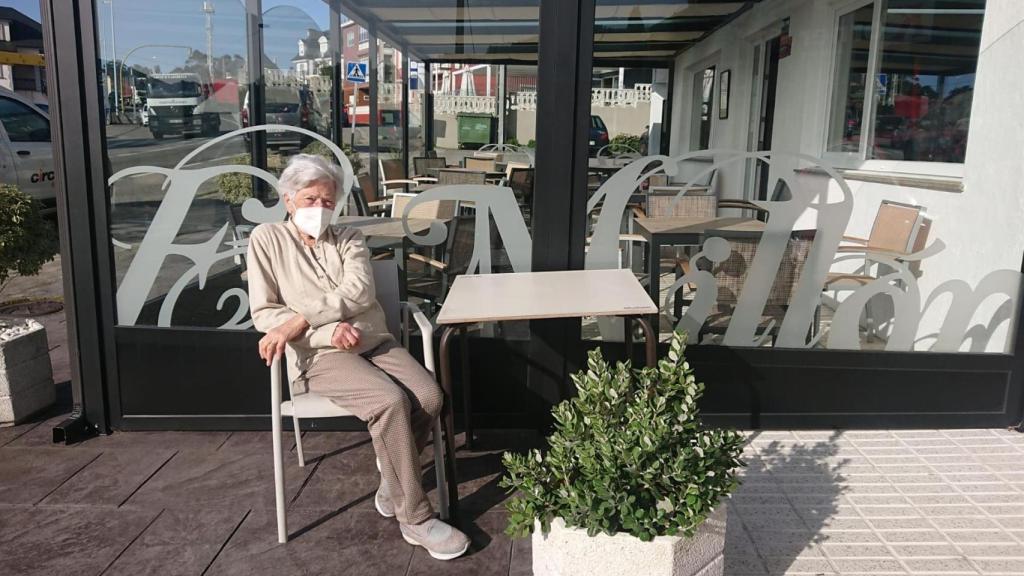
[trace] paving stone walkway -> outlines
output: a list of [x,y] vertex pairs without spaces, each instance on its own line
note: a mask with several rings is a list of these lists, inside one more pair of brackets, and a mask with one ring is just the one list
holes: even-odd
[[[309,464],[303,469],[290,459],[287,470],[291,542],[276,544],[269,432],[152,432],[118,433],[69,447],[50,444],[51,427],[64,416],[56,410],[49,417],[11,428],[0,428],[0,575],[222,574],[477,575],[524,576],[531,573],[530,543],[505,537],[504,494],[497,484],[501,471],[499,448],[459,453],[463,512],[458,523],[473,539],[468,556],[445,564],[404,543],[393,521],[378,516],[370,500],[378,482],[367,433],[306,433],[303,438]],[[725,573],[729,576],[792,574],[972,574],[1018,576],[1024,574],[1024,434],[999,430],[918,431],[751,432],[743,486],[730,500]],[[480,442],[483,447],[516,444],[516,437],[496,437]],[[432,475],[429,450],[423,459],[428,486]]]

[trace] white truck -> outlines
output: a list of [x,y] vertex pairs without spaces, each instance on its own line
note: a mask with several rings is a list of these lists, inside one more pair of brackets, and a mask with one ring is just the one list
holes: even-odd
[[207,111],[206,100],[201,79],[194,73],[151,74],[147,80],[147,116],[149,129],[155,139],[161,139],[166,135],[190,135],[194,134],[211,135],[218,133],[220,126],[220,118],[216,111]]
[[34,105],[28,100],[8,90],[0,89],[0,183],[17,185],[21,190],[41,202],[47,210],[55,206],[55,172],[50,130],[49,115]]

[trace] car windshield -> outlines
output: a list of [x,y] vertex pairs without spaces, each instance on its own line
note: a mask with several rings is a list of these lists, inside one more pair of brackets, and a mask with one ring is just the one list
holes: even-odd
[[196,97],[201,94],[201,89],[197,82],[189,80],[164,80],[151,78],[149,82],[149,98],[187,98]]
[[601,130],[606,129],[602,119],[598,116],[591,116],[592,124],[592,128],[601,129]]

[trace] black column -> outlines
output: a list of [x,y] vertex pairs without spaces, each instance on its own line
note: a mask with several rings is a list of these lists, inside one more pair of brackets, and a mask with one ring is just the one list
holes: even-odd
[[[54,441],[71,442],[86,434],[109,432],[110,418],[105,385],[116,386],[116,364],[113,339],[113,284],[111,247],[108,236],[108,227],[103,110],[93,2],[45,0],[41,3],[44,36],[56,182],[56,200],[74,408],[72,416],[54,429]],[[119,414],[118,406],[112,412]]]
[[378,196],[384,192],[380,189],[379,158],[378,144],[379,132],[379,71],[378,54],[379,50],[376,27],[371,25],[368,29],[369,43],[368,65],[369,83],[369,149],[370,167],[369,171],[374,186],[378,187],[377,192]]
[[409,153],[409,88],[411,69],[411,61],[406,48],[403,48],[402,56],[403,76],[401,96],[402,100],[401,108],[402,142],[403,174],[405,178],[409,178],[409,166],[410,162]]
[[434,116],[432,83],[433,79],[432,74],[432,64],[429,62],[424,62],[424,95],[423,99],[424,109],[422,117],[423,118],[424,142],[424,152],[434,150]]
[[[248,109],[249,126],[259,126],[266,124],[264,89],[262,26],[262,0],[245,0],[247,28]],[[263,169],[267,167],[266,131],[260,130],[250,133],[250,143],[251,165]],[[269,195],[268,186],[262,179],[253,177],[254,189],[258,198],[266,200]]]
[[343,88],[342,55],[340,27],[341,23],[340,2],[336,0],[330,0],[330,16],[329,49],[331,56],[331,93],[330,102],[331,132],[330,137],[332,141],[340,147],[343,143],[343,126],[341,113],[343,102]]
[[[549,271],[582,268],[585,236],[587,164],[591,98],[591,76],[594,0],[541,2],[538,83],[536,174],[533,217],[533,271]],[[528,387],[543,401],[554,403],[570,394],[568,374],[574,369],[573,361],[580,331],[580,320],[532,321],[529,357]]]

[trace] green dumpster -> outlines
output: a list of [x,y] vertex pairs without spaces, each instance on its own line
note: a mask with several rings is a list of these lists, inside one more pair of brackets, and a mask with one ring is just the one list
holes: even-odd
[[459,114],[457,118],[458,126],[458,143],[460,148],[478,148],[492,142],[495,129],[495,118],[489,115],[483,114]]

